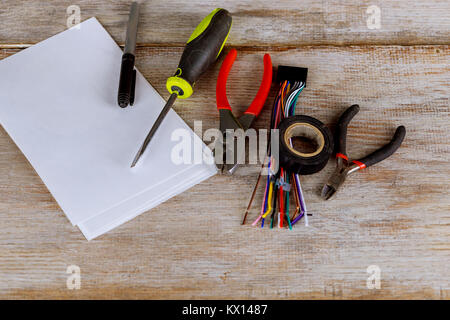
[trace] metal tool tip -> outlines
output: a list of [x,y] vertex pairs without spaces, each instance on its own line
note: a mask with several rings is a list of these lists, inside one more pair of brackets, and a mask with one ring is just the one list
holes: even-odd
[[336,190],[335,188],[331,186],[326,184],[323,188],[322,190],[321,197],[326,200],[330,199],[334,194],[335,194]]
[[241,221],[241,225],[245,225],[247,216],[249,212],[247,209],[244,214],[244,217],[242,223]]
[[224,164],[222,171],[222,173],[229,175],[233,175],[237,168],[238,168],[238,164]]
[[131,168],[135,167],[135,166],[137,163],[140,157],[140,153],[138,153],[135,157],[131,165]]

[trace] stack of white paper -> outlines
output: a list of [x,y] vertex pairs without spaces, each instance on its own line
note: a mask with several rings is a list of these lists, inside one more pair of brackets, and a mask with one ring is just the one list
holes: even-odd
[[134,106],[123,109],[117,105],[117,94],[122,51],[96,19],[92,18],[74,28],[61,33],[1,61],[0,66],[0,122],[33,166],[73,225],[77,225],[88,240],[94,238],[106,232],[215,174],[217,170],[214,164],[175,164],[171,158],[172,148],[180,142],[171,140],[172,131],[184,128],[192,140],[201,143],[205,156],[211,158],[211,152],[172,109],[167,116],[137,166],[131,170],[130,165],[145,136],[164,105],[164,101],[138,71],[136,85],[136,101]]

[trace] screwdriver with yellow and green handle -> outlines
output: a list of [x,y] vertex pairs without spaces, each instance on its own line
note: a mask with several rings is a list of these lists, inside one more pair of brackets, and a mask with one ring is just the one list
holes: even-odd
[[204,72],[216,61],[222,50],[227,39],[232,23],[232,19],[230,14],[227,10],[218,8],[213,11],[201,21],[188,40],[177,69],[175,75],[167,79],[166,87],[171,94],[165,105],[142,144],[133,161],[131,167],[134,167],[144,152],[155,133],[175,101],[177,97],[184,99],[190,97],[193,92],[193,87],[195,83]]

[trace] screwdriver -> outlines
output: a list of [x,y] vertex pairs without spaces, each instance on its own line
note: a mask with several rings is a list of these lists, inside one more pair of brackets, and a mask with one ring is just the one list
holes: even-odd
[[204,72],[216,61],[222,50],[227,39],[232,23],[232,18],[229,12],[225,9],[217,8],[204,18],[191,35],[187,42],[174,76],[167,78],[166,87],[170,94],[171,94],[164,107],[152,127],[130,166],[134,167],[144,152],[155,133],[174,103],[177,97],[185,99],[191,96],[193,92],[193,87],[195,83]]

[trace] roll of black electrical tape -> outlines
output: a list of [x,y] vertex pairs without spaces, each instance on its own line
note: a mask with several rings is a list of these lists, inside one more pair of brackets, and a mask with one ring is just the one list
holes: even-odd
[[[318,172],[324,168],[333,152],[334,145],[331,131],[322,122],[315,118],[303,115],[297,115],[286,118],[280,122],[279,127],[280,140],[279,149],[279,159],[281,166],[291,172],[306,175]],[[316,142],[317,149],[313,152],[302,152],[294,148],[290,140],[295,137],[302,137]]]

